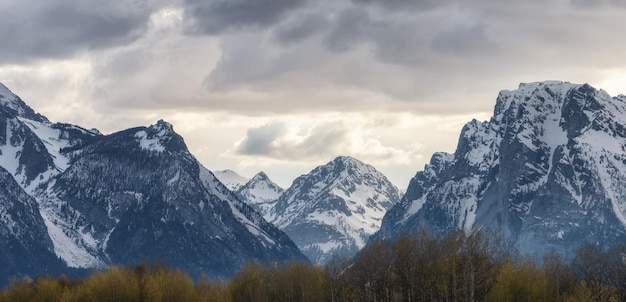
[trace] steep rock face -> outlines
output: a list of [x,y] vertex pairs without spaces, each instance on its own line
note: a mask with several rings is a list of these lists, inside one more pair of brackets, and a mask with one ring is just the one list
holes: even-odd
[[35,275],[58,274],[64,271],[65,265],[53,252],[53,246],[35,200],[24,191],[15,181],[10,173],[0,166],[0,288],[5,287],[13,277],[18,278]]
[[528,255],[541,255],[547,252],[556,251],[570,257],[582,243],[591,243],[606,247],[626,239],[626,186],[626,110],[626,96],[612,98],[605,91],[599,91],[588,85],[578,85],[561,82],[520,84],[519,90],[501,92],[498,97],[493,118],[487,122],[472,121],[463,128],[455,154],[438,153],[433,156],[430,163],[413,178],[402,201],[387,213],[377,237],[396,237],[405,232],[423,228],[439,233],[445,233],[460,229],[467,231],[487,228],[503,234],[515,248]]
[[10,172],[18,183],[31,194],[39,185],[47,181],[68,167],[70,161],[82,147],[88,144],[99,136],[98,131],[88,130],[73,125],[58,123],[54,124],[42,115],[38,114],[4,86],[0,83],[0,165]]
[[332,254],[348,256],[353,255],[364,246],[370,235],[377,231],[386,211],[399,201],[399,193],[397,188],[381,173],[372,167],[350,157],[339,157],[327,164],[316,168],[308,174],[299,177],[293,183],[281,196],[267,216],[269,220],[287,233],[310,259],[318,263],[325,263]]
[[276,184],[263,172],[259,172],[243,186],[239,188],[236,192],[237,197],[252,207],[267,219],[269,219],[269,213],[281,195],[285,190]]
[[268,223],[257,213],[240,201],[189,153],[182,138],[174,132],[170,124],[160,120],[156,125],[130,129],[107,136],[85,148],[69,168],[52,182],[41,200],[50,220],[62,231],[52,235],[57,253],[72,266],[82,267],[101,266],[111,263],[134,264],[144,261],[163,261],[184,269],[197,278],[203,273],[216,277],[230,277],[250,259],[261,262],[297,260],[306,260],[286,235]]

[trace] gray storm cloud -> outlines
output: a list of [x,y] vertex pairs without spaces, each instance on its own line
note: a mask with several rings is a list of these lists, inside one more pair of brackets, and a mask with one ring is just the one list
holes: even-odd
[[279,22],[284,15],[291,10],[298,8],[306,4],[307,0],[216,0],[212,1],[200,0],[185,0],[185,15],[189,32],[215,35],[234,30],[256,28],[263,28],[271,26]]
[[[44,58],[63,58],[72,56],[81,51],[101,49],[131,43],[143,34],[154,7],[142,1],[117,1],[113,3],[106,1],[99,1],[79,2],[68,0],[51,0],[47,1],[25,0],[7,0],[0,3],[0,11],[4,12],[0,20],[0,40],[3,41],[0,50],[0,63],[17,63]],[[155,0],[152,4],[159,2]]]
[[[573,68],[591,68],[594,64],[591,59],[580,65],[580,56],[588,56],[596,45],[613,42],[606,30],[616,33],[616,26],[600,25],[597,14],[580,8],[586,1],[533,0],[524,2],[487,0],[471,1],[448,0],[444,1],[418,0],[354,0],[308,2],[266,25],[263,31],[249,31],[246,36],[222,35],[222,58],[216,68],[209,72],[207,87],[213,91],[236,91],[240,89],[259,91],[302,89],[301,81],[308,81],[310,87],[322,89],[330,85],[342,89],[357,88],[374,93],[382,93],[398,103],[415,104],[424,110],[442,104],[449,111],[444,100],[447,94],[456,97],[469,89],[481,89],[486,86],[501,87],[523,81],[551,78],[568,78],[566,74],[579,74]],[[305,97],[300,101],[285,103],[282,109],[311,107],[313,103]],[[390,65],[399,67],[394,72],[395,81],[377,75],[394,69]],[[509,71],[510,82],[504,82],[502,77],[504,65]],[[484,84],[471,80],[477,72],[481,73]],[[604,0],[602,5],[618,5],[616,0]],[[620,63],[609,55],[600,60]],[[527,78],[527,74],[542,74],[542,78]],[[595,41],[595,43],[580,45],[579,40]],[[614,45],[607,52],[616,53],[619,47]],[[554,69],[554,64],[564,64],[562,69]],[[601,37],[594,28],[603,27]],[[359,105],[359,100],[345,100]]]
[[591,8],[612,7],[617,7],[626,8],[626,0],[571,0],[572,5],[585,8]]
[[[0,64],[16,64],[44,59],[68,58],[78,54],[88,53],[89,82],[94,86],[86,88],[93,103],[128,107],[131,102],[134,109],[171,108],[241,112],[245,114],[377,110],[426,112],[439,114],[490,110],[493,94],[503,87],[511,87],[522,81],[557,79],[585,82],[601,74],[600,68],[621,68],[626,42],[618,38],[626,21],[624,10],[619,10],[625,0],[584,1],[542,0],[517,1],[509,0],[445,1],[425,0],[265,0],[91,1],[87,3],[64,0],[9,0],[0,2],[0,10],[10,12],[0,19],[0,40],[9,42],[0,47]],[[170,11],[162,15],[176,20],[165,31],[154,20],[164,9]],[[491,91],[464,103],[466,107],[448,105],[478,91]]]
[[332,30],[326,35],[325,43],[328,49],[333,52],[344,52],[349,50],[354,46],[366,38],[371,24],[368,11],[361,8],[348,8],[338,14],[335,19],[335,23]]
[[352,0],[353,3],[358,4],[362,4],[375,5],[391,10],[398,10],[400,11],[408,9],[428,9],[445,5],[449,3],[453,3],[455,1],[445,0]]
[[486,51],[485,46],[488,39],[485,32],[485,27],[480,24],[475,24],[471,25],[457,25],[453,26],[448,30],[443,31],[437,34],[432,41],[432,45],[435,50],[447,53],[464,53],[481,50]]
[[329,21],[327,16],[319,12],[308,14],[295,20],[291,20],[284,23],[277,27],[274,32],[275,39],[281,44],[287,46],[294,43],[298,43],[309,38],[317,35],[329,26]]

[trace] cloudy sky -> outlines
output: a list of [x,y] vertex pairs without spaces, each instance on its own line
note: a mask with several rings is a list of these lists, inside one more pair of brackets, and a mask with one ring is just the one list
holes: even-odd
[[173,0],[89,0],[0,0],[0,80],[39,112],[56,121],[68,122],[110,133],[130,127],[151,124],[162,118],[172,123],[201,162],[211,170],[233,169],[248,177],[263,169],[282,186],[288,186],[294,178],[340,155],[350,155],[377,167],[402,189],[435,151],[453,151],[462,125],[474,118],[484,121],[490,117],[498,90],[515,89],[520,82],[559,80],[591,84],[614,95],[626,93],[626,0]]

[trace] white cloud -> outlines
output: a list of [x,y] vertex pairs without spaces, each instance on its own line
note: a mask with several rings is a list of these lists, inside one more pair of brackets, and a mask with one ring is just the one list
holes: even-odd
[[376,136],[376,132],[383,129],[373,129],[366,120],[357,115],[353,115],[350,119],[333,117],[321,118],[322,122],[311,120],[304,123],[292,123],[276,122],[248,129],[245,136],[237,141],[231,153],[232,156],[245,157],[261,157],[271,161],[306,162],[324,160],[341,155],[350,155],[366,161],[384,164],[409,164],[416,158],[420,158],[419,152],[419,145],[413,143],[403,147],[384,145]]

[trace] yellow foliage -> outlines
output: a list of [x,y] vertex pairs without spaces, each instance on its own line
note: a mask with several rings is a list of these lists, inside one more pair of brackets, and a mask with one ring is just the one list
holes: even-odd
[[506,301],[608,302],[626,301],[626,265],[624,259],[626,248],[607,253],[591,248],[583,249],[572,265],[556,254],[545,256],[542,268],[530,260],[497,255],[489,238],[474,234],[467,235],[460,233],[440,238],[426,233],[421,233],[414,236],[401,238],[395,244],[387,241],[371,244],[350,262],[332,261],[327,268],[304,263],[275,264],[271,267],[255,263],[248,264],[228,282],[214,282],[205,278],[197,284],[183,271],[162,266],[112,267],[105,271],[97,271],[85,280],[69,280],[65,277],[16,280],[5,290],[0,293],[0,302],[34,302],[45,301],[78,302],[120,301],[129,302],[159,302],[170,301],[193,302],[260,302],[377,301]]
[[176,269],[177,270],[161,270],[149,275],[146,285],[148,301],[161,302],[175,301],[186,302],[191,302],[199,300],[195,292],[195,287],[192,279],[180,270]]
[[496,278],[496,284],[491,290],[487,296],[487,301],[509,301],[513,302],[518,301],[557,301],[557,297],[548,288],[548,282],[545,272],[536,266],[534,262],[530,261],[516,261],[518,262],[507,261],[502,265]]

